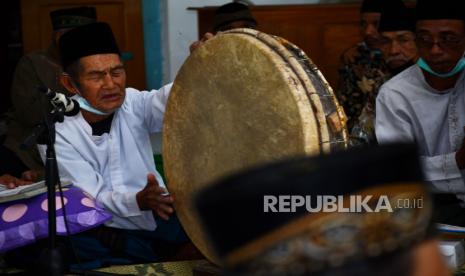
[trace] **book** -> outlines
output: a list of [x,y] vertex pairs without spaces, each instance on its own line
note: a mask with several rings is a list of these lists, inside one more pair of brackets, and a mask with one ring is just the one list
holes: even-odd
[[452,233],[465,234],[465,227],[456,226],[452,225],[437,223],[436,226],[439,232]]
[[443,241],[461,241],[465,239],[465,227],[462,227],[453,225],[443,224],[438,223],[435,225],[439,235],[439,239]]
[[[17,187],[13,189],[9,189],[4,185],[0,185],[0,203],[29,198],[47,192],[47,188],[44,180],[34,183]],[[72,183],[66,182],[61,184],[62,188],[68,186]]]

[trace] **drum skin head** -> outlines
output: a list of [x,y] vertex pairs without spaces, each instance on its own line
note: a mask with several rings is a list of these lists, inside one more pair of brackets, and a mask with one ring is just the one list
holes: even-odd
[[[256,35],[271,37],[257,31],[236,29],[235,32],[222,33],[209,40],[190,55],[181,68],[174,82],[166,107],[163,131],[163,148],[164,168],[167,179],[169,192],[174,196],[176,212],[185,230],[193,242],[208,259],[218,264],[217,258],[203,233],[200,220],[193,207],[192,197],[197,191],[216,180],[244,169],[280,159],[302,155],[314,155],[325,151],[322,142],[322,129],[328,129],[323,110],[316,110],[302,79],[290,65],[288,60]],[[238,221],[237,227],[249,227]],[[324,115],[318,117],[317,112]]]

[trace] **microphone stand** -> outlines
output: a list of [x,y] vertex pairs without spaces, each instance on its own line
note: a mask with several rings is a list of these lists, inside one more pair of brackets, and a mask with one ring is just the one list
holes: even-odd
[[54,145],[56,136],[55,127],[55,122],[63,122],[65,109],[61,106],[57,106],[49,113],[44,115],[44,121],[35,128],[34,128],[33,132],[24,142],[22,146],[24,148],[32,148],[36,143],[39,144],[46,145],[45,181],[47,189],[48,213],[48,248],[43,251],[40,257],[40,274],[57,276],[63,275],[64,271],[63,261],[58,247],[56,243],[56,211],[55,192],[59,177]]
[[[35,127],[31,135],[27,137],[21,146],[24,149],[29,149],[37,144],[46,145],[45,181],[47,189],[48,213],[48,248],[44,249],[41,254],[38,265],[40,269],[38,272],[39,275],[48,275],[57,276],[64,275],[65,269],[61,252],[56,242],[56,215],[55,188],[59,182],[59,176],[55,150],[54,146],[56,138],[55,122],[64,122],[65,108],[61,103],[56,105],[52,105],[53,109],[49,113],[45,113],[43,122]],[[100,276],[103,275],[122,275],[120,274],[83,270],[73,270],[70,272],[74,275]],[[44,89],[38,88],[42,91]]]

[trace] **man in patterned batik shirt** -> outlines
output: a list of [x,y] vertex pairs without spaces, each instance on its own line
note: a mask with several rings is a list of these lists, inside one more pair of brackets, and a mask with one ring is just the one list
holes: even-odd
[[343,107],[348,119],[347,126],[350,131],[360,115],[369,94],[376,90],[390,77],[386,66],[383,60],[381,52],[377,49],[380,37],[378,31],[379,22],[382,10],[388,5],[395,5],[402,1],[384,0],[364,0],[361,7],[361,30],[363,41],[353,46],[344,52],[341,57],[341,66],[339,70],[339,82],[336,96]]
[[[414,26],[413,11],[404,6],[403,9],[387,10],[383,11],[379,26],[379,32],[381,36],[379,46],[391,77],[396,75],[414,64],[418,58],[418,51],[415,43]],[[376,99],[379,89],[376,89],[369,94],[365,105],[360,115],[353,125],[351,132],[350,144],[354,145],[377,144],[375,132],[375,106]]]

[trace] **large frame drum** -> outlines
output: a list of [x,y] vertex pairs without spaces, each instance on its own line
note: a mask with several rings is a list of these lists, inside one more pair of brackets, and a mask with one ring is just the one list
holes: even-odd
[[[330,87],[320,72],[304,52],[284,39],[248,29],[235,29],[215,36],[191,54],[180,70],[175,80],[166,108],[163,135],[163,153],[165,173],[168,181],[168,189],[175,199],[175,207],[178,216],[185,230],[194,243],[206,257],[215,262],[215,256],[201,230],[201,225],[192,205],[192,195],[201,188],[218,179],[243,169],[279,159],[300,155],[313,155],[346,148],[348,135],[345,126],[346,118]],[[238,221],[237,228],[249,227]]]

